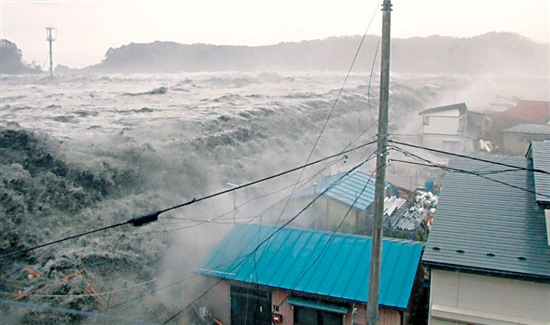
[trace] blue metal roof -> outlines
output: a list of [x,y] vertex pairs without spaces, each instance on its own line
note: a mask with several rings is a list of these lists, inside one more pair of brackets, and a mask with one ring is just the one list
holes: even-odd
[[[341,173],[321,178],[316,183],[316,188],[312,186],[299,191],[291,197],[294,199],[309,196],[325,191],[329,186],[333,185],[324,195],[339,201],[350,206],[353,206],[361,211],[367,208],[374,202],[375,184],[375,175],[370,175],[360,171],[357,171],[346,176],[346,173]],[[359,197],[355,203],[355,201],[358,195]]]
[[[235,225],[210,254],[197,270],[203,274],[275,288],[330,298],[364,303],[368,302],[368,288],[371,247],[371,237],[311,230],[280,228],[252,225]],[[379,303],[384,306],[403,309],[407,308],[413,284],[423,249],[423,243],[393,239],[384,239],[382,251],[381,277]]]

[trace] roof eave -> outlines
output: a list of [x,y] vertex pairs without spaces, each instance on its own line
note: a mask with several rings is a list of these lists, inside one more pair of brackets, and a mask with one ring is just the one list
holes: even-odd
[[[263,284],[259,284],[260,287],[268,288],[273,290],[277,290],[284,291],[291,293],[295,293],[307,296],[317,297],[337,302],[353,304],[352,303],[368,305],[368,302],[366,301],[347,299],[339,297],[329,296],[294,290],[291,290],[284,288],[275,287]],[[227,278],[213,274],[199,272],[200,275],[220,279],[220,281],[226,281],[230,283],[236,283],[248,285],[255,285],[255,283],[243,281],[236,280]],[[379,305],[385,308],[402,311],[407,311],[409,308],[396,306],[391,306],[383,304]],[[407,301],[407,305],[409,304],[410,300],[410,295]]]
[[455,265],[430,261],[422,261],[422,264],[431,269],[435,269],[449,271],[460,271],[465,273],[503,278],[533,282],[550,284],[550,276],[531,274],[513,272],[509,271],[490,269],[469,266]]

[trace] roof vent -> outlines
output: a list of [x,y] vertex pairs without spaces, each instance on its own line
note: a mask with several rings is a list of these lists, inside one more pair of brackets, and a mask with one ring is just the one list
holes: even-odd
[[436,251],[440,251],[440,248],[438,247],[432,247],[432,250]]
[[491,257],[495,257],[495,254],[491,253],[487,253],[486,256]]
[[518,260],[523,261],[527,260],[526,259],[525,257],[518,257]]
[[465,252],[464,251],[459,249],[460,250],[456,250],[457,253],[464,254]]

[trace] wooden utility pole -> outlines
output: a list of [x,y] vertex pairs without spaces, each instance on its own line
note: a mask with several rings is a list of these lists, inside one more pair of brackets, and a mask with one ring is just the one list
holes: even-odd
[[375,325],[378,323],[378,318],[380,282],[380,276],[382,249],[383,225],[383,216],[385,192],[386,160],[388,136],[388,110],[389,88],[390,45],[391,4],[391,0],[384,0],[382,7],[383,17],[381,60],[380,87],[380,100],[378,126],[377,161],[376,165],[375,202],[374,213],[372,225],[372,243],[369,286],[369,293],[367,307],[367,325]]
[[55,35],[51,34],[53,33],[51,32],[55,30],[55,28],[49,27],[46,28],[47,32],[47,39],[46,39],[49,43],[49,61],[50,67],[49,69],[50,73],[50,77],[53,77],[53,60],[52,43],[55,39]]

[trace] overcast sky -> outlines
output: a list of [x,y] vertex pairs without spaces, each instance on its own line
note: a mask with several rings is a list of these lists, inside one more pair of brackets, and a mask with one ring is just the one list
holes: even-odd
[[[59,64],[77,68],[99,63],[109,48],[114,48],[131,43],[146,43],[156,41],[170,41],[187,44],[202,43],[221,45],[244,45],[255,46],[326,38],[332,36],[363,35],[373,14],[375,18],[367,34],[381,35],[381,14],[378,0],[291,0],[217,1],[213,0],[141,1],[1,1],[1,38],[14,42],[23,52],[23,60],[43,65],[48,55],[48,45],[46,41],[46,27],[51,26],[57,29],[54,45],[54,66]],[[550,0],[393,0],[392,25],[392,38],[438,35],[461,37],[469,37],[493,31],[514,32],[530,38],[539,43],[549,43]]]

